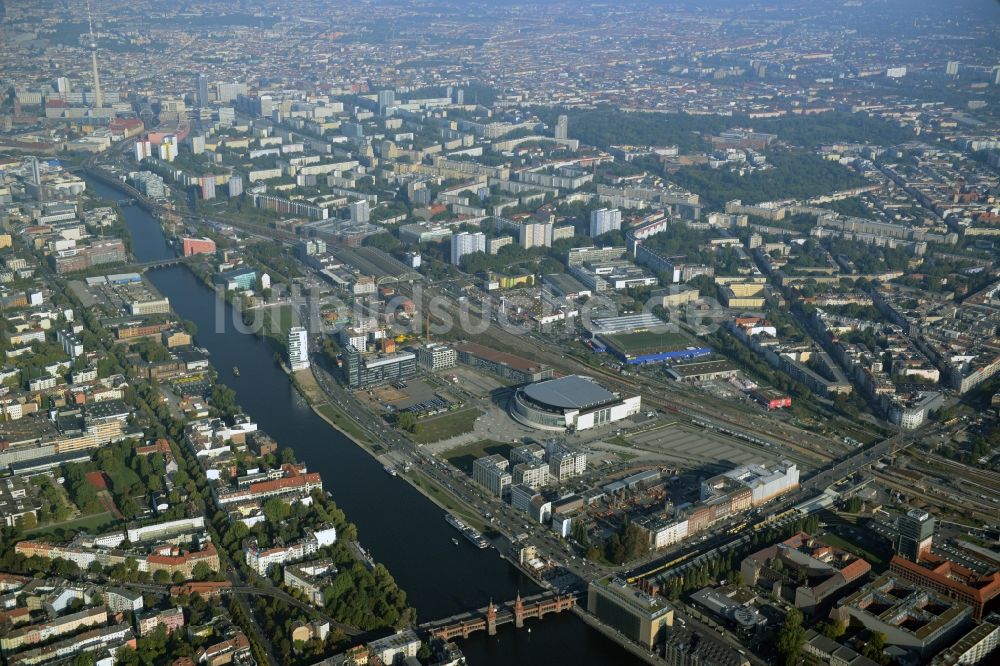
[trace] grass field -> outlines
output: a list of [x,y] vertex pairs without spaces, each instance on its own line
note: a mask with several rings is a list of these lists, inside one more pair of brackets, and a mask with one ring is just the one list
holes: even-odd
[[449,451],[447,457],[448,462],[471,476],[472,472],[472,465],[475,459],[489,455],[498,454],[508,458],[512,448],[511,444],[490,440],[481,440]]
[[117,492],[134,485],[141,485],[142,481],[136,473],[122,462],[110,465],[109,469],[104,470],[106,475],[110,478],[112,486]]
[[469,408],[425,419],[418,420],[417,432],[408,434],[411,440],[423,444],[435,442],[468,432],[473,429],[475,420],[480,416],[480,411],[475,408]]
[[110,512],[101,512],[84,516],[59,523],[52,523],[24,531],[26,536],[39,537],[45,535],[61,537],[59,533],[78,532],[83,531],[93,534],[98,534],[118,521]]
[[331,420],[341,429],[348,433],[350,436],[363,442],[369,441],[368,437],[344,411],[329,402],[321,405],[317,408],[319,412]]
[[480,515],[459,501],[436,482],[417,470],[413,470],[404,475],[415,485],[420,488],[435,500],[453,513],[467,524],[485,534],[491,534],[493,531],[489,523],[484,520]]
[[668,331],[664,332],[657,332],[648,331],[635,333],[601,336],[605,341],[625,355],[635,355],[665,351],[672,351],[682,349],[693,345],[692,341],[682,334]]

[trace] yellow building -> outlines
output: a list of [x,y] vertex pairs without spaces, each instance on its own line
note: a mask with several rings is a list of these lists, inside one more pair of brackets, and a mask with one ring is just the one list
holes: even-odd
[[766,297],[765,284],[755,283],[732,283],[721,286],[719,292],[724,305],[729,308],[738,309],[748,309],[755,310],[764,308]]

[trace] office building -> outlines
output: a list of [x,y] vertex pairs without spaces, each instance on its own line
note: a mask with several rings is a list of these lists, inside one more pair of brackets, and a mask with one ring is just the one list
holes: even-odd
[[350,389],[362,389],[413,377],[416,373],[416,355],[410,352],[400,352],[376,355],[364,355],[353,346],[346,346],[343,352],[345,378]]
[[197,74],[197,101],[199,106],[203,107],[207,106],[209,101],[208,94],[208,78],[202,73]]
[[962,565],[931,553],[923,555],[920,562],[913,562],[895,555],[890,562],[890,573],[895,577],[934,591],[971,607],[973,619],[978,622],[982,619],[988,606],[1000,595],[1000,573],[994,569],[989,573],[980,573]]
[[213,254],[216,250],[216,244],[212,239],[206,238],[183,237],[182,240],[182,252],[185,257],[197,254]]
[[831,616],[842,622],[862,625],[869,631],[883,634],[887,645],[894,646],[913,652],[921,662],[937,652],[961,635],[972,619],[972,610],[969,605],[908,582],[889,572],[841,601]]
[[742,579],[747,586],[759,585],[779,599],[783,598],[810,615],[845,587],[867,575],[871,569],[870,564],[863,559],[800,531],[788,539],[747,556],[742,562],[740,570]]
[[486,237],[484,233],[478,232],[474,233],[466,232],[462,232],[451,237],[450,260],[453,265],[460,265],[462,256],[476,252],[486,252]]
[[568,138],[568,116],[564,115],[558,115],[557,122],[554,131],[554,138],[557,139],[564,140]]
[[587,610],[603,623],[620,632],[631,640],[650,650],[658,643],[665,628],[673,626],[673,609],[661,598],[648,594],[629,584],[621,578],[613,577],[591,582],[588,587]]
[[935,528],[935,519],[928,512],[913,508],[904,515],[898,517],[896,523],[898,535],[896,545],[896,550],[899,555],[913,562],[918,562],[922,556],[930,552]]
[[[513,482],[516,484],[522,484],[531,488],[539,488],[548,484],[549,480],[549,467],[546,463],[539,461],[528,463],[523,462],[515,464],[513,468]],[[585,457],[584,459],[584,468],[585,466]]]
[[473,479],[497,497],[503,497],[509,493],[509,489],[512,483],[512,476],[509,471],[509,461],[502,456],[498,454],[477,458],[473,463]]
[[456,350],[446,345],[434,343],[431,343],[417,349],[417,357],[418,361],[422,367],[433,372],[453,368],[457,365],[457,354]]
[[308,333],[306,329],[302,327],[292,327],[288,333],[288,345],[289,365],[293,371],[304,370],[310,367],[308,343]]
[[614,230],[620,230],[621,226],[621,212],[617,209],[605,209],[596,210],[591,212],[590,217],[590,237],[597,237]]
[[553,377],[553,371],[551,367],[520,357],[474,343],[464,343],[456,346],[459,362],[490,373],[517,384],[539,381]]
[[572,450],[560,446],[549,455],[548,472],[549,477],[555,481],[560,483],[569,479],[580,476],[586,471],[587,456],[585,452]]

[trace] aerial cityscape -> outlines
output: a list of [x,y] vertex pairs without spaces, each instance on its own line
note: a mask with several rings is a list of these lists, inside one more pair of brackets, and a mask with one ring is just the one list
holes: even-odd
[[227,0],[0,0],[0,665],[417,666],[423,665],[944,666],[1000,664],[1000,6],[992,0],[540,0]]

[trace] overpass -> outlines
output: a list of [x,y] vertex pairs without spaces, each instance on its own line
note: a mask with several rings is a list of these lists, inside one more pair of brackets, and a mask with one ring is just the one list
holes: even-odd
[[522,599],[519,593],[514,601],[498,605],[491,600],[487,607],[422,624],[417,627],[417,631],[426,632],[431,636],[448,640],[458,637],[466,638],[474,632],[486,630],[490,636],[496,635],[498,626],[513,622],[516,628],[523,628],[525,619],[541,619],[545,614],[558,613],[573,609],[577,602],[577,594],[556,594],[548,592]]

